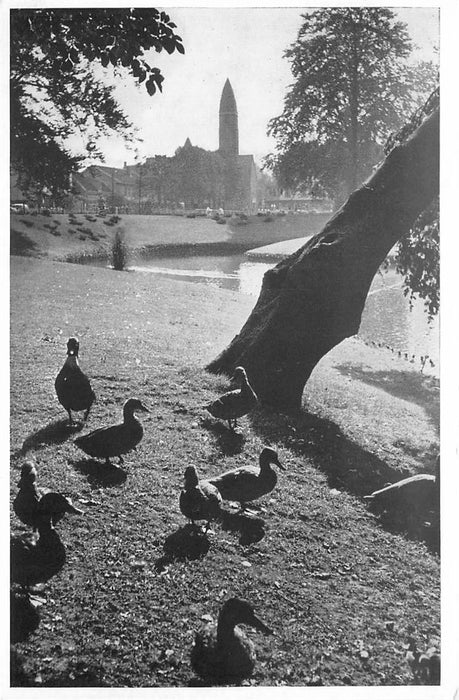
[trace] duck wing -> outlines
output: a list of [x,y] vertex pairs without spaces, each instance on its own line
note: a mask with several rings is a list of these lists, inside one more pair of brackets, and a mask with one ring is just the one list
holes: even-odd
[[115,425],[105,428],[100,428],[88,434],[79,437],[74,440],[75,444],[87,454],[93,457],[112,457],[120,455],[130,451],[139,443],[143,436],[143,429],[141,423],[137,421],[131,424],[121,424]]
[[215,623],[207,623],[196,633],[194,645],[191,652],[191,664],[193,669],[200,677],[233,683],[250,676],[253,671],[256,659],[254,643],[240,630],[236,627],[231,635],[221,645],[217,641],[216,627]]
[[221,497],[217,489],[209,483],[200,482],[199,485],[183,490],[180,495],[180,499],[179,503],[181,511],[186,517],[192,520],[209,520],[218,516],[220,512]]
[[216,418],[225,419],[237,417],[236,414],[240,407],[241,391],[237,389],[226,393],[213,402],[206,406],[206,409]]
[[226,500],[245,501],[249,501],[260,496],[259,471],[257,467],[241,467],[224,473],[208,480],[210,484],[216,487],[220,493],[222,498]]

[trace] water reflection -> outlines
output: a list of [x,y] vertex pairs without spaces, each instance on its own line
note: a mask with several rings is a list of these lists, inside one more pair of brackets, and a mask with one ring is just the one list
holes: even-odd
[[[408,355],[408,359],[415,355],[418,366],[421,356],[429,355],[435,365],[434,373],[438,373],[439,347],[439,329],[438,318],[429,323],[421,301],[417,300],[410,312],[409,302],[403,293],[403,280],[392,268],[375,276],[367,300],[362,319],[359,336],[368,342],[380,343]],[[135,270],[144,271],[169,278],[214,285],[226,289],[257,297],[261,287],[263,274],[275,264],[248,260],[245,255],[209,256],[196,255],[179,257],[155,257],[150,260],[143,259],[130,267]],[[431,371],[430,365],[425,367]]]

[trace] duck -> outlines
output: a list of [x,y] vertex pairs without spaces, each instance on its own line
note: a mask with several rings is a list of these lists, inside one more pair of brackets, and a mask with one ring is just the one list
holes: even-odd
[[142,425],[135,415],[136,412],[149,412],[149,410],[138,398],[129,398],[125,403],[123,407],[123,423],[97,429],[85,435],[80,436],[74,440],[74,443],[87,454],[92,457],[100,458],[104,458],[107,465],[111,464],[110,457],[118,457],[121,465],[124,461],[122,455],[136,448],[142,439],[144,431]]
[[381,510],[400,510],[401,512],[408,507],[411,513],[415,511],[420,515],[432,510],[438,512],[439,508],[440,480],[440,457],[436,459],[435,474],[418,474],[398,481],[363,497],[367,500],[371,502]]
[[219,518],[221,514],[221,508],[222,498],[217,488],[205,480],[200,480],[195,466],[188,466],[185,470],[184,480],[185,478],[184,488],[181,492],[179,502],[181,512],[195,525],[195,520],[203,520],[207,521],[205,532],[207,532],[211,521]]
[[35,519],[36,525],[38,528],[38,523],[44,518],[50,518],[53,526],[63,519],[66,513],[80,515],[84,515],[84,511],[73,505],[72,500],[60,493],[54,492],[46,492],[41,498],[38,504]]
[[19,490],[13,502],[13,509],[17,517],[26,525],[32,526],[35,530],[36,524],[36,514],[41,495],[37,487],[37,472],[35,464],[32,460],[26,460],[22,466],[20,479],[17,484]]
[[65,548],[57,532],[52,525],[52,520],[50,516],[42,518],[38,526],[39,535],[37,540],[24,537],[12,537],[10,544],[10,570],[12,583],[18,584],[24,589],[28,589],[39,583],[46,582],[60,571],[66,560]]
[[212,478],[208,479],[209,483],[217,488],[221,495],[222,499],[239,502],[243,510],[246,503],[255,500],[272,491],[275,487],[277,483],[277,474],[271,466],[271,464],[275,464],[281,469],[285,471],[286,469],[280,461],[277,452],[271,448],[264,447],[259,456],[259,468],[252,466],[245,466],[230,470]]
[[251,676],[255,667],[256,657],[254,644],[237,625],[242,624],[249,625],[267,635],[273,634],[272,630],[265,625],[255,614],[253,608],[247,601],[236,598],[230,598],[225,602],[220,611],[217,623],[211,622],[204,624],[201,629],[196,632],[194,643],[191,652],[191,665],[196,674],[206,680],[235,683]]
[[239,366],[234,369],[233,380],[238,383],[239,388],[225,393],[221,397],[204,407],[213,417],[228,421],[229,429],[233,432],[237,425],[237,419],[247,414],[254,408],[258,401],[257,396],[250,384],[247,377],[246,371],[243,367]]
[[84,422],[88,419],[89,412],[96,398],[95,394],[91,387],[90,381],[79,366],[78,353],[79,355],[79,342],[77,338],[71,336],[67,343],[67,358],[62,368],[55,379],[55,390],[60,403],[68,413],[70,426],[74,424],[71,411],[85,411],[84,416]]

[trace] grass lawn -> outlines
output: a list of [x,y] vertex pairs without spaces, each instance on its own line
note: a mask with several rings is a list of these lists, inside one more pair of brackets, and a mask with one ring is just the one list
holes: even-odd
[[[11,501],[24,458],[36,460],[40,485],[66,493],[86,516],[68,516],[56,526],[66,547],[67,561],[61,572],[46,584],[39,627],[13,646],[12,685],[43,686],[171,687],[197,684],[188,660],[195,630],[206,614],[215,618],[223,601],[232,595],[246,598],[276,635],[269,638],[248,629],[257,646],[258,660],[251,685],[405,685],[416,681],[405,659],[408,637],[413,637],[421,651],[440,642],[439,559],[429,542],[415,539],[372,516],[362,496],[404,475],[432,470],[438,447],[438,382],[407,368],[402,360],[350,338],[320,362],[306,388],[303,413],[295,418],[259,410],[241,420],[242,439],[234,439],[200,407],[228,388],[228,380],[207,374],[203,368],[231,339],[249,313],[254,300],[216,287],[161,279],[147,273],[127,273],[23,257],[11,258]],[[193,463],[203,478],[240,465],[256,463],[263,444],[275,447],[288,471],[280,473],[276,490],[258,502],[259,537],[252,537],[245,518],[227,517],[196,544],[178,505],[185,467]],[[124,400],[135,395],[149,406],[151,413],[140,415],[146,433],[137,451],[126,456],[125,469],[106,470],[77,449],[65,425],[66,414],[54,395],[54,379],[65,358],[66,341],[72,335],[79,336],[81,365],[90,377],[98,399],[88,420],[88,430],[118,420]],[[12,513],[12,533],[20,533],[24,528]]]
[[204,217],[190,218],[178,216],[140,215],[121,215],[116,222],[111,215],[101,217],[90,214],[54,214],[47,216],[40,214],[11,214],[11,254],[67,260],[84,255],[109,255],[114,235],[118,231],[123,233],[129,249],[138,251],[147,248],[170,250],[187,247],[206,247],[243,250],[305,235],[317,232],[330,216],[303,214],[273,217],[267,223],[264,217],[253,216],[241,225],[229,219],[225,225],[219,225],[214,220]]

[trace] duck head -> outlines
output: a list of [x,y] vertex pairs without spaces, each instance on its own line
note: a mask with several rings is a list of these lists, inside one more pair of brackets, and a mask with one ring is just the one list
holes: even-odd
[[248,602],[237,598],[231,598],[224,603],[219,615],[219,626],[221,622],[225,626],[233,627],[238,624],[246,624],[268,635],[273,634],[273,631],[269,628],[256,616],[252,607]]
[[185,469],[185,473],[184,477],[185,481],[185,489],[190,489],[198,485],[199,480],[195,466],[190,466]]
[[283,465],[279,460],[277,452],[271,448],[266,447],[261,451],[259,459],[261,467],[271,464],[275,464],[281,469],[285,471],[287,469]]
[[71,337],[67,342],[67,355],[69,356],[73,356],[78,357],[79,349],[79,342],[77,338],[75,337]]
[[34,462],[31,460],[26,460],[22,466],[21,471],[21,475],[20,479],[17,484],[19,488],[32,484],[36,481],[37,477],[37,471]]
[[38,510],[45,520],[47,517],[64,513],[69,513],[83,515],[84,511],[74,506],[70,498],[58,493],[48,493],[43,495],[38,504]]
[[149,409],[137,398],[129,398],[125,403],[123,407],[123,416],[132,416],[136,412],[145,412],[149,413]]

